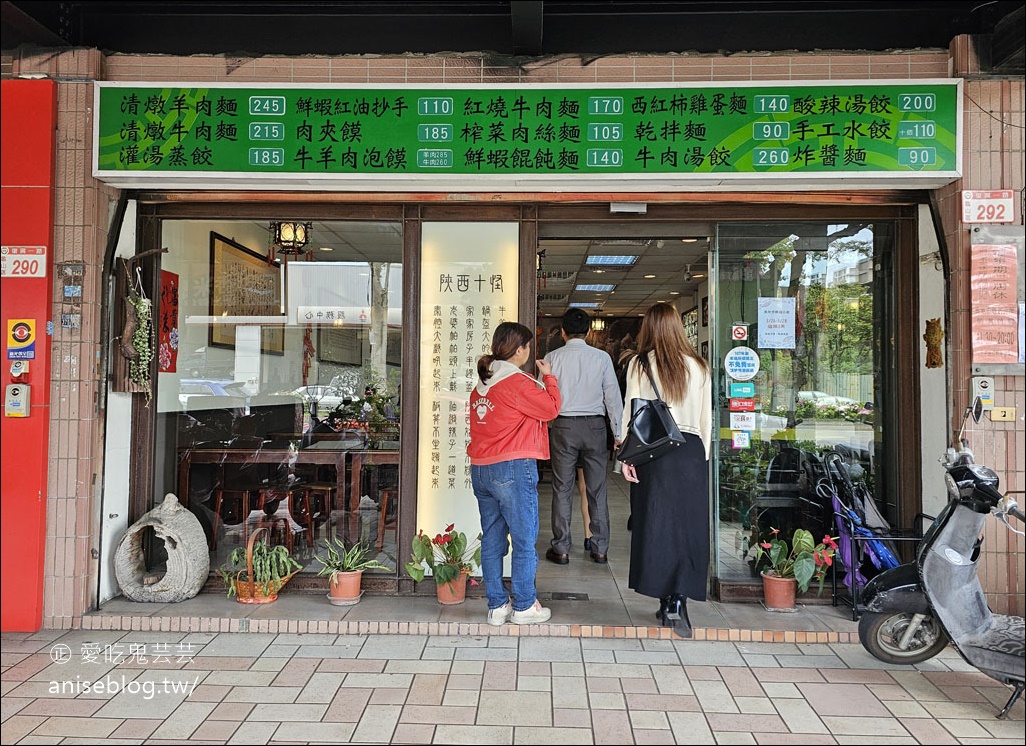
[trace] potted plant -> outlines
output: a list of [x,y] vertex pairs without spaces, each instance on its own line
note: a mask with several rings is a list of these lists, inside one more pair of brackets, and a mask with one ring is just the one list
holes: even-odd
[[314,555],[314,559],[320,562],[322,566],[316,574],[320,577],[329,576],[329,601],[334,605],[352,605],[358,602],[362,596],[361,585],[363,572],[368,569],[377,569],[392,570],[389,567],[368,556],[370,550],[367,545],[359,541],[349,545],[340,537],[336,536],[328,542],[325,555]]
[[805,593],[814,578],[818,583],[818,592],[822,592],[824,582],[828,569],[832,564],[837,547],[836,541],[827,534],[819,544],[814,543],[813,535],[807,530],[799,528],[794,531],[790,548],[785,540],[779,538],[779,529],[771,528],[771,536],[769,541],[759,543],[757,548],[756,565],[766,556],[769,569],[762,571],[766,607],[772,609],[795,609],[796,590]]
[[267,603],[275,601],[280,590],[302,567],[292,556],[287,547],[280,545],[271,546],[266,536],[256,540],[267,528],[259,528],[252,532],[245,548],[236,547],[217,571],[225,584],[228,598],[235,596],[240,603]]
[[[408,562],[405,567],[410,576],[418,582],[423,580],[429,567],[436,582],[439,603],[446,604],[457,604],[465,601],[466,585],[470,574],[480,565],[481,557],[480,532],[473,542],[468,543],[466,533],[455,531],[454,524],[449,524],[442,533],[430,538],[421,530],[412,542],[412,561]],[[470,580],[475,586],[477,581]]]

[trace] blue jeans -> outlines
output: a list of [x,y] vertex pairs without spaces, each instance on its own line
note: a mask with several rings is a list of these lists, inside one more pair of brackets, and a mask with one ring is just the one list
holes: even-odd
[[502,562],[512,542],[511,584],[513,609],[518,612],[531,608],[536,600],[535,576],[538,561],[536,547],[539,529],[537,461],[533,459],[517,459],[484,466],[471,465],[471,473],[473,490],[478,502],[482,530],[481,551],[482,573],[489,609],[495,609],[506,603],[509,598],[503,584]]

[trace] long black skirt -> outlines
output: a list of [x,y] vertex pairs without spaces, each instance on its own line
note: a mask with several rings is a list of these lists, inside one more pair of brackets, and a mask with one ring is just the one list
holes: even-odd
[[632,534],[629,576],[629,587],[646,596],[661,598],[674,594],[700,601],[706,601],[710,545],[709,531],[710,499],[708,485],[708,465],[703,444],[698,436],[687,433],[685,445],[654,461],[636,468],[639,482],[631,485]]

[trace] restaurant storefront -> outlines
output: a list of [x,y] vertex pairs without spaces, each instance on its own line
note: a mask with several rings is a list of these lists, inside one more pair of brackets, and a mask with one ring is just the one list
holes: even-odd
[[[417,531],[435,533],[454,520],[471,535],[478,524],[465,455],[467,402],[475,363],[501,320],[518,320],[545,332],[568,305],[583,305],[603,321],[597,337],[612,352],[629,337],[641,309],[615,302],[650,259],[677,273],[662,302],[674,303],[694,343],[714,368],[716,427],[709,500],[714,536],[710,581],[715,597],[731,600],[731,587],[753,582],[752,546],[767,528],[825,520],[806,509],[823,456],[837,453],[896,524],[920,512],[924,436],[921,425],[919,354],[922,245],[941,242],[929,217],[929,194],[961,176],[961,81],[944,77],[941,54],[927,78],[914,80],[771,82],[417,85],[133,82],[95,83],[93,176],[119,198],[107,254],[109,352],[101,364],[105,392],[95,605],[120,593],[111,565],[120,535],[170,491],[196,515],[204,529],[212,568],[259,527],[292,549],[305,565],[293,589],[322,589],[313,557],[330,537],[365,541],[388,567],[364,581],[372,592],[418,592],[402,568]],[[152,301],[152,362],[147,370],[118,349],[134,329],[128,308],[142,295]],[[160,573],[162,547],[153,541],[146,555],[155,575]],[[594,257],[621,263],[592,276]],[[735,365],[741,347],[754,368]]]

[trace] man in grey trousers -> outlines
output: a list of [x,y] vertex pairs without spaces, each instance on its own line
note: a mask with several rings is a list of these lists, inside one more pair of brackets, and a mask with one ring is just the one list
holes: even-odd
[[605,350],[589,346],[585,341],[591,322],[587,313],[579,308],[570,308],[562,319],[562,334],[567,344],[545,355],[559,381],[562,403],[560,414],[549,424],[550,460],[552,475],[552,524],[553,538],[545,558],[557,564],[568,564],[572,541],[570,529],[577,466],[582,465],[590,520],[591,539],[590,556],[597,563],[606,563],[610,528],[606,486],[606,466],[608,458],[606,421],[617,435],[621,424],[623,404],[611,357]]

